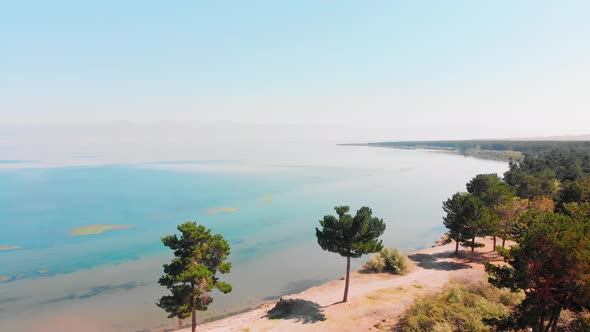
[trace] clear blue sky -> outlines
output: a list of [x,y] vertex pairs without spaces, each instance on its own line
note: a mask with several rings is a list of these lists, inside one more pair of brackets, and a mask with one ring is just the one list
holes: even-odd
[[224,121],[267,123],[307,123],[367,127],[413,128],[423,130],[441,125],[453,130],[464,130],[466,136],[501,130],[503,135],[589,133],[590,105],[590,1],[172,1],[0,1],[0,123],[28,123],[35,122],[86,123],[122,120],[142,121],[187,120],[203,122]]

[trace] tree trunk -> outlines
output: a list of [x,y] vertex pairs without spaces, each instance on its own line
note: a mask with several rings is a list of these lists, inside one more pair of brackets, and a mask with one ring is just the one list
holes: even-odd
[[545,313],[544,310],[542,310],[539,315],[538,319],[535,326],[533,326],[533,332],[544,332]]
[[[192,312],[192,316],[191,331],[194,332],[195,332],[197,323],[196,322],[196,296],[195,294],[192,298],[191,302]],[[194,293],[196,286],[194,280],[192,281],[191,282],[191,287]]]
[[473,233],[471,247],[471,256],[473,260],[475,245],[475,233]]
[[343,302],[347,302],[348,293],[349,287],[349,282],[350,264],[350,256],[347,256],[347,263],[345,281],[345,287],[343,299]]
[[546,327],[545,328],[545,332],[554,331],[555,331],[553,328],[553,323],[554,321],[557,322],[556,312],[554,309],[549,316],[549,320]]
[[197,309],[193,308],[192,313],[192,324],[191,331],[194,332],[196,331],[196,324],[197,326],[196,319],[196,310]]
[[551,324],[551,332],[556,332],[557,330],[557,323],[558,323],[561,311],[561,308],[557,309],[556,310],[553,317],[553,321]]
[[458,254],[459,242],[460,241],[456,240],[455,255],[456,255]]
[[495,234],[493,237],[493,250],[491,251],[496,251],[496,245],[497,239]]
[[502,238],[502,247],[505,247],[505,243],[506,239],[505,234]]
[[553,319],[553,315],[554,317],[553,313],[551,314],[550,314],[548,323],[547,324],[544,330],[545,332],[549,332],[552,325]]

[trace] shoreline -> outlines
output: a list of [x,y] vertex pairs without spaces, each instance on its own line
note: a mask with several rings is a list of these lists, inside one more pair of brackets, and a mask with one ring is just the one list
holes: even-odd
[[[463,249],[457,257],[453,255],[454,243],[418,250],[407,254],[414,266],[407,275],[394,275],[387,273],[365,273],[362,269],[351,272],[349,301],[345,303],[341,302],[344,285],[343,279],[333,280],[318,286],[311,287],[299,293],[282,296],[279,300],[262,304],[253,309],[235,313],[196,325],[198,331],[313,331],[318,330],[351,331],[377,329],[384,327],[393,328],[402,313],[413,304],[415,299],[430,293],[439,292],[449,281],[465,279],[476,281],[485,280],[485,271],[481,263],[481,259],[494,260],[499,259],[496,253],[489,251],[491,240],[485,239],[486,247],[476,249],[477,254],[473,262]],[[175,331],[186,332],[191,331],[189,326]]]
[[408,144],[408,145],[401,144],[375,143],[341,143],[336,146],[358,146],[384,148],[403,150],[415,150],[433,152],[439,152],[471,157],[484,160],[491,160],[495,161],[508,162],[511,160],[522,160],[524,157],[524,153],[511,150],[498,150],[474,148],[462,149],[455,147],[432,145],[425,144],[421,145]]

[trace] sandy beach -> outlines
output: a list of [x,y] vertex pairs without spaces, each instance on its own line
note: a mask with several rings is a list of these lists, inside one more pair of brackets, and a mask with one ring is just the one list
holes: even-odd
[[[351,273],[349,298],[347,303],[341,303],[344,286],[344,280],[335,280],[319,286],[308,289],[300,293],[284,296],[277,302],[264,304],[253,310],[197,326],[197,331],[366,331],[391,330],[405,310],[413,304],[415,298],[439,291],[450,281],[480,281],[485,279],[485,272],[480,260],[485,259],[494,261],[500,259],[495,252],[491,252],[491,240],[485,239],[486,246],[478,249],[473,261],[467,251],[463,250],[458,257],[453,256],[454,243],[412,252],[409,256],[415,265],[407,275],[399,276],[382,273],[368,273],[357,271]],[[189,332],[190,328],[179,331]]]

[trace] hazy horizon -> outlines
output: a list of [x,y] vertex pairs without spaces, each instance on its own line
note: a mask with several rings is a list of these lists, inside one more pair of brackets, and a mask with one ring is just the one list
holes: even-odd
[[230,123],[262,125],[332,126],[363,130],[390,131],[389,139],[457,139],[587,135],[590,74],[590,50],[588,46],[590,2],[578,1],[563,3],[531,1],[486,3],[466,1],[412,3],[390,2],[366,4],[344,1],[282,3],[210,2],[175,4],[105,1],[90,4],[62,0],[49,3],[12,2],[1,7],[0,38],[3,51],[0,55],[0,123],[7,125],[45,123],[64,125],[92,125],[122,121],[153,123],[167,122]]

